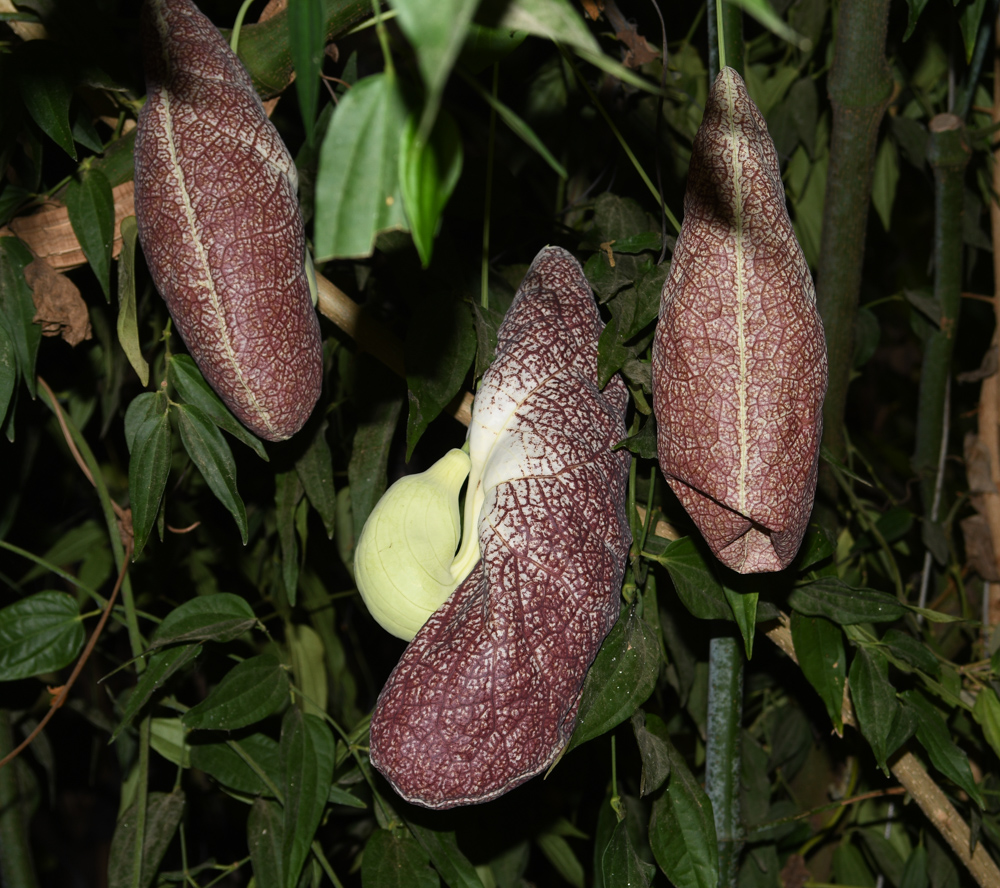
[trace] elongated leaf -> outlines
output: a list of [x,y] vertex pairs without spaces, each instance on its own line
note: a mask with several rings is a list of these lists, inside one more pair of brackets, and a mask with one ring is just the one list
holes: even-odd
[[302,709],[305,713],[322,718],[326,711],[328,696],[328,684],[325,652],[321,637],[310,625],[286,623],[286,641],[291,657],[295,684],[303,699]]
[[275,496],[276,518],[281,555],[282,575],[289,604],[295,606],[299,569],[299,558],[295,532],[295,510],[303,494],[303,488],[295,471],[279,472],[275,477]]
[[63,668],[76,658],[84,644],[85,634],[76,600],[65,593],[56,591],[42,591],[0,609],[0,681],[11,681]]
[[283,808],[275,802],[259,798],[254,801],[247,823],[247,840],[257,888],[285,888],[285,883],[282,859],[282,847],[284,839]]
[[561,876],[575,888],[584,888],[584,882],[585,874],[583,866],[564,837],[552,832],[545,832],[536,837],[536,843],[545,856]]
[[149,435],[149,427],[155,426],[164,412],[167,408],[167,401],[165,394],[161,392],[145,392],[136,396],[129,405],[124,418],[124,431],[126,443],[131,454],[136,449],[136,439],[141,435],[143,440]]
[[17,383],[17,363],[16,346],[6,326],[0,321],[0,426],[3,425],[9,405]]
[[133,803],[119,819],[111,844],[108,871],[108,888],[148,888],[152,881],[181,821],[185,804],[184,792],[179,788],[170,793],[152,792],[148,794],[140,873],[136,881],[134,870],[137,833],[137,804]]
[[135,216],[127,216],[121,223],[122,249],[118,261],[118,304],[117,335],[122,348],[144,387],[149,383],[149,365],[142,355],[137,322],[135,282],[135,247],[137,235]]
[[145,422],[137,429],[129,466],[129,485],[134,537],[133,561],[139,557],[145,545],[157,514],[169,472],[172,449],[170,421],[167,413],[162,413]]
[[333,774],[335,746],[330,730],[323,721],[314,716],[304,715],[296,708],[292,706],[283,719],[280,748],[285,802],[284,813],[284,839],[282,847],[282,860],[287,888],[296,888],[299,876],[324,809]]
[[669,776],[670,770],[671,753],[666,726],[658,716],[644,713],[640,708],[632,717],[631,721],[642,760],[642,774],[640,784],[640,796],[646,796],[656,791]]
[[688,768],[682,757],[671,746],[671,776],[667,789],[654,803],[650,822],[649,839],[656,860],[672,884],[678,888],[717,888],[719,867],[717,837],[711,802]]
[[733,616],[740,630],[743,639],[747,660],[752,659],[753,642],[759,593],[755,592],[740,593],[724,586],[724,594],[732,609]]
[[822,617],[808,617],[793,611],[791,618],[791,631],[797,657],[803,673],[819,694],[838,733],[843,734],[842,714],[844,689],[846,678],[846,658],[842,632],[839,627]]
[[36,397],[35,362],[41,336],[41,327],[33,323],[35,309],[31,291],[24,278],[24,268],[33,261],[32,253],[16,238],[3,236],[0,240],[0,322],[5,328],[13,344],[20,376],[24,379],[32,398]]
[[887,756],[892,750],[888,749],[887,742],[898,705],[894,689],[888,679],[888,660],[877,648],[859,647],[856,651],[850,670],[850,681],[851,695],[860,728],[871,747],[880,768],[888,776]]
[[192,661],[200,654],[202,649],[200,645],[185,645],[158,651],[149,657],[146,668],[128,699],[120,722],[112,733],[111,740],[114,741],[123,729],[127,727],[138,713],[149,701],[156,692],[160,690],[170,677]]
[[228,642],[238,637],[256,624],[257,619],[250,605],[240,596],[230,593],[215,593],[191,599],[173,610],[164,618],[152,636],[150,648],[155,649],[164,645],[202,641]]
[[568,45],[598,57],[602,53],[599,45],[587,26],[581,13],[567,0],[510,0],[510,2],[486,2],[479,18],[481,23],[499,29],[519,30]]
[[964,790],[982,808],[983,804],[979,789],[971,770],[968,757],[953,741],[946,723],[935,707],[918,691],[912,690],[901,695],[908,705],[916,711],[919,717],[916,733],[917,738],[928,754],[935,767]]
[[81,171],[79,179],[72,179],[67,188],[65,199],[72,228],[103,290],[106,300],[110,303],[110,272],[112,245],[114,237],[115,217],[114,201],[111,186],[104,173],[94,166]]
[[69,116],[72,88],[66,74],[62,52],[52,40],[34,40],[19,45],[17,57],[18,86],[23,103],[36,124],[67,153],[76,161],[77,156]]
[[896,193],[896,189],[900,174],[898,153],[892,140],[886,136],[882,141],[877,152],[872,187],[872,202],[886,231],[890,231],[892,210]]
[[275,655],[266,653],[242,661],[230,670],[202,702],[188,710],[183,717],[184,725],[190,729],[235,730],[251,725],[273,713],[288,699],[289,687],[288,676]]
[[978,692],[973,710],[973,715],[978,723],[982,726],[985,738],[992,748],[996,755],[1000,756],[1000,701],[992,687],[986,686]]
[[416,0],[393,0],[392,5],[396,10],[400,27],[416,51],[418,64],[427,92],[423,114],[418,128],[424,140],[435,121],[445,83],[462,47],[479,0],[438,0],[430,4]]
[[307,140],[310,145],[314,142],[317,109],[326,32],[323,0],[291,0],[288,9],[288,31],[290,48],[296,76],[295,83],[301,112],[306,131]]
[[329,539],[333,538],[336,525],[336,494],[333,475],[333,459],[326,436],[328,424],[324,422],[317,428],[312,442],[295,464],[296,471],[310,503],[321,517]]
[[622,614],[602,645],[585,681],[580,703],[576,729],[567,747],[567,751],[609,730],[632,716],[633,712],[652,694],[659,673],[660,653],[653,628],[631,610]]
[[[254,762],[270,779],[278,787],[281,782],[281,770],[279,744],[268,735],[257,733],[241,738],[237,741],[202,743],[197,736],[193,737],[190,748],[190,758],[192,767],[203,770],[224,785],[238,792],[253,796],[271,794],[270,790],[254,769],[241,757],[240,753]],[[237,746],[240,751],[236,751],[232,746]]]
[[236,521],[244,546],[247,541],[247,522],[245,508],[236,486],[236,467],[229,446],[209,417],[194,405],[182,404],[177,408],[178,426],[182,443],[217,499],[230,511]]
[[389,229],[405,229],[406,225],[398,178],[400,139],[406,119],[405,105],[394,74],[385,73],[363,78],[341,99],[328,128],[321,147],[316,186],[315,248],[318,262],[333,258],[365,257],[371,255],[376,234]]
[[801,50],[808,51],[812,48],[811,41],[799,34],[785,23],[775,12],[769,0],[725,0],[738,6],[777,36]]
[[854,588],[835,578],[823,577],[803,586],[796,588],[789,597],[789,604],[800,613],[812,616],[822,616],[842,625],[852,625],[857,623],[894,621],[906,613],[906,608],[889,594],[866,588]]
[[429,867],[429,855],[410,834],[402,831],[396,832],[378,829],[371,835],[364,849],[361,872],[363,885],[367,888],[439,888],[440,881],[436,873]]
[[190,754],[190,747],[187,741],[187,732],[181,718],[151,718],[150,723],[150,744],[152,748],[167,760],[183,768],[191,767]]
[[433,865],[449,888],[483,888],[483,883],[473,866],[458,847],[454,832],[441,832],[409,823],[409,830],[429,856]]
[[449,113],[441,111],[428,138],[421,138],[417,116],[411,114],[402,133],[399,158],[400,166],[399,177],[404,206],[415,245],[425,268],[430,264],[434,238],[444,209],[461,173],[463,154],[461,138],[457,126]]
[[231,413],[204,379],[193,360],[188,355],[173,355],[168,363],[168,381],[178,392],[186,402],[200,409],[217,426],[232,435],[252,449],[262,459],[268,462],[269,458],[261,441],[244,427]]
[[627,888],[648,888],[655,873],[655,868],[641,860],[632,844],[625,821],[620,821],[616,825],[604,852],[602,864],[604,884],[608,886],[627,886]]

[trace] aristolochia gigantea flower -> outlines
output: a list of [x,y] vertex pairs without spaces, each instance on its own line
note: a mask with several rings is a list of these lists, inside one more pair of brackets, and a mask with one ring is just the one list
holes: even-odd
[[[571,737],[585,674],[617,616],[630,538],[625,502],[630,455],[610,449],[625,436],[626,386],[616,375],[602,392],[597,386],[597,344],[603,325],[581,267],[567,251],[549,246],[537,254],[499,330],[497,354],[476,395],[469,435],[469,457],[456,450],[400,493],[394,484],[373,512],[357,544],[356,575],[369,609],[392,631],[411,622],[423,603],[426,618],[381,692],[371,723],[371,760],[404,798],[427,807],[444,808],[494,799],[551,765]],[[469,471],[462,546],[455,558],[458,519],[445,498],[456,497],[465,471]],[[442,542],[428,540],[436,520]],[[394,600],[404,616],[397,624]]]
[[825,340],[810,272],[789,220],[776,152],[765,123],[737,72],[725,67],[712,87],[693,149],[682,226],[663,293],[653,349],[653,389],[660,466],[668,482],[721,562],[743,573],[780,570],[790,564],[800,545],[814,501],[827,371]]

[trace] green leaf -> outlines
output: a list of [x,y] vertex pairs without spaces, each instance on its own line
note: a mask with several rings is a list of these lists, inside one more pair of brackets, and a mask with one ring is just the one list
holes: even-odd
[[291,656],[293,673],[298,694],[303,700],[303,712],[322,718],[325,714],[328,697],[328,684],[324,645],[320,636],[313,628],[307,625],[286,623],[286,642]]
[[0,325],[4,326],[9,338],[13,342],[19,374],[26,384],[33,399],[36,391],[35,372],[35,361],[41,337],[41,326],[33,323],[35,311],[32,293],[24,278],[24,268],[33,261],[32,255],[19,239],[12,237],[1,237],[0,242]]
[[796,654],[804,675],[820,696],[838,734],[843,733],[842,711],[846,672],[846,658],[842,631],[837,625],[822,617],[809,617],[793,611],[791,618],[791,632]]
[[928,875],[928,857],[926,849],[923,844],[919,844],[906,860],[900,880],[897,888],[928,888],[929,884]]
[[892,210],[896,194],[897,186],[900,174],[898,153],[895,144],[889,137],[882,139],[876,157],[872,187],[872,201],[886,231],[890,231]]
[[561,876],[575,888],[584,888],[585,873],[583,866],[564,837],[553,832],[546,832],[536,836],[536,843],[545,856]]
[[263,461],[268,461],[269,457],[261,441],[244,427],[230,412],[204,379],[192,358],[186,355],[175,355],[170,358],[167,370],[169,384],[173,386],[186,402],[200,409],[217,426],[232,435],[252,449]]
[[285,888],[285,883],[281,851],[284,840],[283,808],[275,802],[257,798],[252,805],[247,824],[247,838],[255,883],[258,888]]
[[797,563],[797,568],[802,571],[829,557],[836,551],[835,542],[831,539],[826,530],[817,524],[810,524],[799,552]]
[[[129,488],[134,538],[133,562],[139,557],[146,543],[157,514],[169,472],[172,451],[170,421],[167,413],[160,413],[145,421],[136,429],[129,466]],[[141,402],[143,406],[154,405],[152,401]]]
[[40,129],[56,142],[72,159],[77,159],[69,113],[73,90],[68,78],[64,61],[64,50],[53,41],[45,40],[35,40],[20,44],[16,57],[18,77],[18,86],[24,106]]
[[84,644],[85,636],[77,601],[66,593],[55,591],[42,591],[0,609],[0,681],[11,681],[61,669],[77,657]]
[[17,378],[17,357],[15,344],[5,325],[0,321],[0,426],[2,426],[16,386]]
[[905,691],[901,696],[919,715],[916,733],[917,738],[928,754],[934,766],[947,777],[963,789],[982,809],[983,805],[981,796],[970,767],[968,756],[953,742],[947,724],[938,711],[918,690]]
[[785,23],[775,12],[768,0],[725,0],[728,2],[738,6],[762,25],[783,40],[803,51],[807,52],[812,49],[811,41],[799,34]]
[[295,80],[300,109],[306,131],[307,142],[312,145],[315,138],[316,116],[326,33],[325,12],[322,0],[291,0],[288,7],[288,27],[289,45],[296,75]]
[[66,190],[65,199],[71,225],[90,264],[102,287],[106,300],[110,303],[110,266],[115,223],[115,210],[111,186],[104,173],[94,166],[82,170],[79,177],[70,180]]
[[406,228],[398,177],[400,140],[406,120],[406,106],[394,75],[388,72],[364,78],[341,98],[322,142],[316,184],[315,249],[316,259],[368,257],[373,251],[375,236],[381,231]]
[[986,5],[986,0],[969,0],[963,7],[959,15],[959,24],[964,43],[966,59],[966,65],[971,63],[982,18]]
[[701,619],[732,620],[732,610],[722,586],[710,569],[705,559],[691,537],[683,537],[670,543],[661,554],[654,558],[668,570],[678,596],[690,613]]
[[296,471],[310,503],[321,517],[329,539],[333,538],[336,525],[336,494],[333,475],[333,457],[326,437],[328,423],[324,421],[316,429],[313,439],[303,454],[295,463]]
[[678,888],[717,888],[719,868],[717,836],[711,802],[699,783],[694,778],[680,754],[670,744],[671,760],[671,773],[667,790],[654,802],[649,830],[649,839],[655,858],[671,883]]
[[245,659],[229,671],[203,701],[190,709],[183,715],[183,722],[188,729],[235,730],[251,725],[269,716],[288,700],[289,690],[288,676],[275,655],[267,653]]
[[[409,115],[401,137],[399,156],[399,180],[405,210],[414,242],[424,268],[430,264],[434,239],[442,213],[458,181],[462,168],[463,154],[461,137],[453,118],[446,111],[440,111],[428,141],[419,135],[417,115]],[[439,8],[437,3],[428,8]]]
[[602,645],[586,677],[579,706],[577,724],[566,751],[602,734],[629,718],[653,691],[659,673],[660,653],[654,630],[642,619],[636,616],[633,608],[621,615]]
[[992,687],[986,686],[981,689],[977,695],[973,709],[973,716],[983,729],[985,738],[997,756],[1000,756],[1000,701]]
[[215,496],[232,514],[240,531],[243,544],[247,543],[247,522],[245,508],[236,486],[236,467],[229,446],[218,429],[207,415],[194,405],[182,404],[177,407],[178,426],[182,443]]
[[406,461],[410,460],[416,445],[428,426],[461,389],[476,352],[477,345],[472,316],[467,303],[456,298],[454,294],[438,291],[415,306],[415,316],[407,331],[405,357],[408,393],[407,442]]
[[136,216],[128,216],[121,222],[122,249],[118,259],[118,297],[119,311],[117,321],[117,335],[123,350],[144,387],[148,385],[149,377],[149,366],[142,354],[138,330],[135,283],[135,246],[137,234]]
[[421,121],[419,125],[421,136],[425,139],[435,121],[446,81],[463,45],[479,0],[438,0],[429,4],[420,0],[392,0],[392,6],[397,11],[399,26],[416,52],[418,65],[427,93]]
[[920,16],[927,4],[929,0],[907,0],[908,9],[909,11],[907,27],[902,40],[905,42],[912,36]]
[[179,787],[171,793],[149,792],[147,799],[140,872],[137,879],[134,872],[138,814],[137,802],[132,804],[119,818],[111,843],[107,877],[108,888],[147,888],[151,885],[169,845],[176,833],[184,812],[185,798],[183,791]]
[[473,866],[458,847],[455,832],[441,832],[422,827],[412,822],[407,824],[411,832],[429,856],[432,863],[449,888],[483,888],[483,883]]
[[112,742],[116,739],[123,729],[127,727],[138,713],[152,697],[166,683],[169,678],[197,657],[202,651],[201,645],[184,645],[155,652],[148,660],[146,669],[139,678],[138,683],[129,696],[120,722],[110,737]]
[[187,643],[212,640],[222,643],[234,640],[256,624],[257,619],[251,607],[242,596],[230,593],[215,593],[197,597],[182,604],[170,612],[162,621],[151,638],[150,650],[170,644]]
[[[270,795],[270,790],[250,765],[226,742],[199,743],[195,737],[190,746],[190,756],[191,766],[204,771],[224,785],[238,792],[251,796]],[[263,734],[255,733],[230,742],[239,747],[244,756],[250,758],[277,786],[281,781],[281,771],[279,745],[275,740]]]
[[289,605],[294,606],[296,602],[299,568],[299,560],[294,521],[296,508],[303,495],[303,489],[297,474],[293,471],[279,473],[275,474],[275,495],[276,519],[281,554],[282,576]]
[[642,761],[642,772],[640,784],[640,797],[648,795],[656,791],[669,776],[671,757],[666,726],[658,716],[645,713],[639,708],[632,717],[631,721]]
[[154,426],[167,408],[167,399],[162,391],[156,392],[145,392],[136,396],[129,405],[124,418],[124,430],[125,440],[130,453],[134,452],[136,448],[136,440],[141,431],[143,440],[149,433],[148,427]]
[[759,593],[755,592],[749,592],[741,593],[724,586],[723,590],[743,639],[747,660],[752,659],[753,642]]
[[583,17],[568,0],[511,0],[507,3],[500,0],[486,0],[477,18],[480,23],[499,29],[518,30],[568,45],[593,55],[601,55],[601,48],[585,23]]
[[282,724],[280,748],[284,799],[284,839],[282,847],[282,859],[287,888],[295,888],[325,807],[334,767],[335,745],[329,729],[319,717],[303,714],[294,705],[286,712]]
[[630,888],[648,888],[655,873],[655,868],[641,860],[632,844],[625,821],[620,821],[615,826],[612,835],[604,852],[602,864],[604,884],[608,886],[626,886]]
[[458,59],[460,70],[475,75],[505,58],[521,45],[527,36],[526,32],[491,28],[475,23],[469,25],[464,43]]
[[361,876],[364,888],[439,888],[440,881],[436,873],[429,867],[429,855],[408,832],[378,829],[373,832],[365,846],[362,859]]
[[645,459],[657,459],[657,442],[655,416],[649,414],[639,432],[625,439],[612,449],[618,449],[623,446],[633,453]]
[[867,622],[881,622],[894,621],[905,614],[906,608],[889,594],[866,588],[854,588],[836,578],[824,577],[794,589],[789,598],[789,605],[802,614],[813,616],[822,616],[842,625],[850,625]]
[[888,660],[877,648],[857,647],[850,671],[850,684],[851,696],[861,732],[869,742],[879,766],[888,777],[886,758],[890,752],[887,742],[898,705],[894,689],[888,679]]
[[150,744],[153,749],[170,762],[184,768],[191,768],[190,747],[187,742],[187,732],[180,718],[151,718],[150,723]]
[[915,638],[896,629],[889,629],[881,639],[881,644],[886,647],[893,656],[901,659],[932,677],[937,678],[941,676],[941,663],[926,646]]

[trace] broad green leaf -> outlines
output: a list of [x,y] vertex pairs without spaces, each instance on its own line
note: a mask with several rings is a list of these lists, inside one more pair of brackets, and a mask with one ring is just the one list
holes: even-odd
[[655,868],[641,860],[632,844],[625,821],[620,821],[615,826],[611,837],[604,851],[602,864],[604,884],[608,886],[621,886],[621,888],[648,888],[655,873]]
[[256,624],[257,619],[250,605],[240,596],[230,593],[214,593],[193,598],[174,609],[163,619],[151,638],[150,649],[172,644],[206,641],[228,642],[237,638]]
[[315,137],[316,117],[326,34],[325,12],[323,0],[290,0],[287,19],[290,50],[296,75],[295,82],[301,114],[305,125],[307,141],[312,145]]
[[544,832],[536,837],[536,842],[539,848],[552,865],[562,877],[575,888],[584,888],[585,873],[583,866],[564,837],[553,832]]
[[577,724],[566,751],[604,733],[632,716],[633,712],[647,699],[654,689],[659,672],[660,650],[652,627],[636,615],[633,608],[621,615],[602,645],[586,677],[579,706]]
[[67,187],[65,199],[71,225],[90,264],[102,287],[106,300],[110,303],[110,266],[115,223],[115,210],[111,186],[104,173],[94,166],[82,170],[78,178],[71,179]]
[[725,0],[728,2],[738,6],[762,25],[783,40],[803,51],[808,51],[812,49],[811,41],[799,34],[786,24],[776,13],[768,0]]
[[251,433],[233,416],[204,379],[193,360],[188,355],[173,355],[168,364],[168,380],[186,402],[200,409],[215,425],[232,435],[252,449],[263,461],[269,461],[268,456],[261,441]]
[[373,832],[365,846],[362,859],[361,876],[364,888],[439,888],[440,882],[437,874],[429,867],[429,856],[413,836],[407,832],[378,829]]
[[668,735],[666,727],[658,716],[647,714],[639,708],[632,717],[631,721],[642,761],[642,772],[640,784],[640,797],[648,795],[656,791],[668,777],[670,772],[670,750],[667,742],[662,738]]
[[135,284],[135,248],[137,229],[135,216],[128,216],[121,222],[122,249],[118,259],[118,302],[117,335],[123,350],[144,387],[149,384],[149,366],[142,354],[138,331]]
[[328,696],[328,685],[325,654],[323,643],[317,632],[308,625],[286,623],[286,641],[291,657],[295,685],[303,697],[303,711],[308,714],[322,718],[325,714]]
[[678,888],[717,888],[719,868],[717,836],[711,802],[699,783],[694,778],[683,759],[671,745],[671,772],[667,790],[654,802],[649,830],[649,839],[655,858],[671,883]]
[[11,681],[61,669],[76,658],[84,644],[85,636],[77,601],[68,594],[57,591],[42,591],[0,609],[0,681]]
[[887,137],[882,139],[876,157],[872,186],[872,201],[885,230],[889,232],[891,225],[892,208],[894,203],[898,181],[900,177],[898,152],[892,139]]
[[835,542],[831,539],[824,528],[817,524],[810,524],[797,557],[797,568],[802,571],[831,556],[836,550]]
[[732,620],[732,610],[721,584],[716,578],[702,554],[691,537],[683,537],[670,543],[660,555],[654,557],[667,569],[679,598],[689,612],[701,619]]
[[34,40],[20,44],[16,57],[19,89],[22,101],[35,123],[67,153],[76,161],[77,156],[69,116],[70,104],[73,90],[64,63],[64,50],[51,40]]
[[275,655],[266,653],[246,659],[234,666],[204,700],[187,711],[182,718],[187,729],[235,730],[251,725],[272,714],[288,700],[289,690],[288,676]]
[[983,729],[985,738],[994,751],[996,755],[1000,756],[1000,701],[992,687],[984,686],[977,695],[973,710],[973,716]]
[[333,538],[336,525],[336,494],[333,475],[333,459],[326,435],[329,423],[323,422],[317,428],[311,443],[295,464],[296,471],[310,503],[321,517],[329,539]]
[[229,446],[218,429],[207,415],[194,405],[182,404],[176,408],[180,438],[187,452],[217,499],[229,510],[236,522],[244,545],[247,541],[247,522],[245,508],[236,486],[236,467]]
[[284,840],[283,808],[274,801],[257,798],[252,805],[247,824],[247,840],[256,888],[286,888],[282,860],[282,848]]
[[303,714],[293,705],[285,714],[282,725],[280,748],[284,799],[284,839],[282,847],[282,862],[287,888],[295,888],[325,806],[333,774],[335,750],[334,740],[326,723],[317,717]]
[[894,689],[888,679],[888,661],[877,648],[857,647],[850,670],[850,684],[851,696],[861,732],[869,742],[879,766],[888,777],[887,755],[891,752],[886,745],[898,705]]
[[837,578],[824,577],[794,589],[789,598],[789,605],[802,614],[813,616],[822,616],[842,625],[852,625],[857,623],[894,621],[905,614],[906,608],[891,595],[871,589],[851,587]]
[[275,518],[277,526],[281,556],[282,575],[289,605],[294,606],[296,602],[299,568],[299,557],[296,539],[294,518],[296,508],[304,492],[298,476],[294,470],[275,474]]
[[0,426],[3,425],[10,402],[16,386],[17,378],[17,360],[15,344],[5,325],[0,321]]
[[479,0],[437,0],[433,4],[418,0],[392,0],[392,6],[397,11],[399,26],[416,52],[418,65],[427,93],[419,131],[425,140],[437,116],[444,87],[453,66],[463,45]]
[[449,888],[483,888],[483,883],[473,866],[458,847],[454,832],[443,832],[429,829],[410,822],[408,826],[410,831],[430,857],[431,862]]
[[130,453],[135,451],[137,438],[141,432],[143,440],[149,435],[149,427],[155,426],[167,408],[168,400],[162,391],[141,393],[134,398],[127,409],[124,419],[124,430],[125,440]]
[[407,228],[398,177],[400,140],[406,120],[406,107],[395,76],[387,72],[364,78],[341,98],[322,143],[316,182],[315,249],[317,262],[335,258],[359,258],[371,255],[376,235],[381,231]]
[[1,237],[0,242],[0,325],[4,326],[13,345],[19,374],[24,380],[33,399],[36,391],[35,372],[35,361],[41,337],[41,326],[33,323],[35,311],[32,293],[24,278],[24,268],[34,260],[31,253],[19,239],[12,237]]
[[726,598],[732,610],[733,617],[739,628],[743,639],[747,661],[752,658],[753,643],[759,592],[747,592],[741,593],[724,586],[723,590]]
[[449,292],[438,292],[414,305],[415,315],[407,331],[405,358],[408,392],[407,443],[406,460],[410,461],[414,448],[427,427],[461,389],[476,352],[477,346],[472,316],[468,304]]
[[918,690],[905,691],[901,696],[917,713],[919,717],[916,733],[917,738],[928,754],[933,765],[947,777],[967,792],[981,809],[983,804],[979,789],[969,765],[969,758],[954,742],[945,720],[938,711]]
[[[255,733],[235,741],[201,743],[198,736],[193,737],[190,746],[190,756],[191,766],[204,771],[227,787],[250,796],[261,795],[270,795],[270,790],[251,765],[247,764],[243,757],[248,758],[269,777],[275,785],[280,785],[281,775],[279,744],[265,734]],[[239,746],[240,753],[234,750],[233,746]]]
[[941,677],[941,662],[936,658],[929,648],[915,638],[896,629],[889,629],[881,639],[881,643],[894,657],[899,658],[914,667],[935,678]]
[[150,420],[145,421],[137,428],[129,464],[129,488],[134,537],[133,561],[137,560],[145,545],[157,515],[169,472],[172,451],[170,421],[167,413],[160,413]]
[[477,19],[482,23],[497,29],[519,30],[571,46],[588,54],[598,56],[602,53],[599,45],[587,26],[583,15],[567,0],[511,0],[507,3],[500,0],[486,0]]
[[150,722],[150,744],[154,750],[169,761],[183,768],[191,768],[190,753],[190,747],[187,741],[187,732],[181,718],[152,718]]
[[133,803],[121,816],[116,826],[110,849],[107,879],[108,888],[147,888],[151,885],[163,858],[180,824],[184,812],[185,798],[183,791],[179,788],[170,793],[150,792],[147,798],[145,823],[140,872],[137,879],[134,872],[138,814],[137,803]]
[[111,736],[111,741],[115,740],[124,728],[128,726],[137,714],[174,674],[191,662],[200,654],[202,649],[200,645],[184,645],[154,652],[149,658],[146,669],[139,678],[138,683],[129,696],[120,721]]
[[424,268],[430,264],[434,240],[442,213],[457,183],[462,169],[463,153],[461,137],[453,118],[445,111],[440,111],[428,140],[420,135],[417,115],[410,114],[401,136],[399,155],[399,180],[405,210],[414,242]]
[[837,625],[822,617],[809,617],[793,611],[791,618],[791,632],[796,654],[803,673],[820,696],[838,734],[843,733],[842,711],[846,672],[846,658],[842,631]]

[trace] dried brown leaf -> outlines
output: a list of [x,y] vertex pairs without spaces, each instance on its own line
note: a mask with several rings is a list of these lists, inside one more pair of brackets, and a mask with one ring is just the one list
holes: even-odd
[[24,277],[32,292],[36,312],[32,322],[41,325],[43,336],[61,336],[71,347],[92,338],[92,332],[87,307],[76,285],[66,276],[57,272],[42,259],[36,259],[24,268]]

